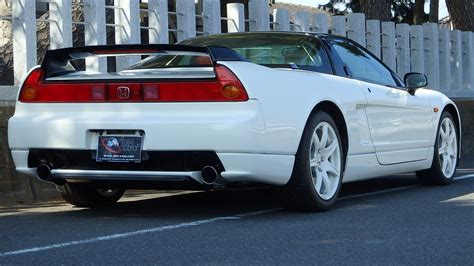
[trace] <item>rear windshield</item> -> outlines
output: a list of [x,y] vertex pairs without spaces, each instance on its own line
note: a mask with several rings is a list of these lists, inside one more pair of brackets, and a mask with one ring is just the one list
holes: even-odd
[[247,34],[231,34],[217,35],[202,37],[186,40],[180,43],[185,45],[204,46],[222,46],[230,48],[239,53],[250,62],[271,67],[288,68],[295,65],[301,69],[325,73],[331,73],[332,71],[326,54],[317,39],[308,35],[277,33],[255,33]]
[[129,67],[127,70],[149,69],[166,68],[193,67],[211,67],[212,63],[209,55],[199,54],[188,54],[184,55],[168,54],[161,54],[159,55],[152,55]]

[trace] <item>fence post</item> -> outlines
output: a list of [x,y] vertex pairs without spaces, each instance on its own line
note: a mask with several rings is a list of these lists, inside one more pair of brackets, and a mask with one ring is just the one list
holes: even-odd
[[262,10],[262,18],[263,30],[265,31],[269,31],[270,29],[270,7],[267,0],[263,0],[261,1],[265,3],[264,4]]
[[462,77],[463,83],[463,89],[470,90],[474,91],[474,32],[462,32],[462,53],[463,79]]
[[290,31],[290,26],[289,11],[286,9],[274,9],[273,12],[274,26],[274,30],[277,31]]
[[205,33],[210,35],[215,34],[221,33],[221,20],[220,1],[210,0],[204,0],[203,3],[203,30]]
[[450,60],[450,37],[448,29],[439,29],[438,36],[439,34],[439,57],[440,89],[443,90],[449,90],[451,83],[450,81],[452,77],[450,71],[451,73]]
[[[87,24],[84,26],[85,40],[85,45],[106,45],[106,24],[105,5],[104,1],[89,0],[85,0],[84,13],[84,22]],[[107,72],[107,63],[106,58],[90,57],[86,59],[86,70],[96,72]]]
[[177,18],[177,30],[178,28],[177,37],[177,42],[196,36],[196,21],[195,0],[176,0],[176,9],[178,13]]
[[313,19],[311,31],[315,32],[326,33],[328,32],[328,17],[326,14],[322,13],[317,13],[312,16]]
[[12,15],[13,19],[12,24],[13,39],[14,71],[14,79],[15,85],[21,83],[29,70],[37,64],[36,15],[36,0],[16,0],[11,2],[12,4]]
[[406,73],[410,72],[410,45],[409,40],[410,28],[408,24],[402,23],[404,24],[396,24],[396,50],[397,72],[398,75],[403,78]]
[[396,60],[395,37],[395,26],[394,22],[383,22],[381,23],[382,27],[382,59],[384,63],[394,71],[396,70]]
[[380,21],[378,20],[367,20],[366,23],[366,46],[368,50],[379,58],[381,59],[381,55],[380,32]]
[[153,29],[149,29],[149,43],[153,43],[168,44],[169,42],[168,19],[168,0],[148,0],[148,26]]
[[451,73],[451,88],[457,90],[462,89],[462,67],[463,69],[462,61],[461,30],[450,31],[450,54],[452,59],[450,63]]
[[245,31],[245,27],[244,20],[245,16],[244,11],[244,5],[240,3],[231,3],[227,4],[227,18],[228,18],[227,22],[228,32],[241,32]]
[[428,87],[435,89],[439,89],[439,49],[438,24],[432,23],[423,24],[424,38],[424,57],[425,73],[428,78]]
[[269,9],[268,0],[250,0],[248,4],[249,12],[249,31],[268,31],[269,29]]
[[305,11],[299,11],[295,12],[294,20],[295,26],[293,30],[294,31],[305,32],[309,31],[309,13]]
[[425,73],[424,66],[424,47],[423,45],[424,41],[423,26],[419,25],[411,25],[410,28],[410,57],[411,71],[421,73]]
[[332,22],[331,29],[331,33],[335,35],[339,35],[345,37],[346,37],[346,18],[347,17],[338,15],[339,16],[332,16]]
[[352,39],[358,43],[362,46],[366,46],[365,22],[365,14],[361,13],[351,13],[348,15],[347,22],[347,32],[348,38]]
[[[115,20],[115,24],[118,24],[120,26],[115,28],[115,44],[137,44],[141,43],[140,34],[140,11],[139,0],[116,0],[115,5],[116,9],[114,10]],[[117,56],[116,59],[116,72],[124,69],[139,61],[141,57],[137,56]]]
[[72,7],[71,0],[50,0],[49,7],[49,19],[53,21],[49,23],[50,31],[50,48],[55,49],[73,46],[72,41]]

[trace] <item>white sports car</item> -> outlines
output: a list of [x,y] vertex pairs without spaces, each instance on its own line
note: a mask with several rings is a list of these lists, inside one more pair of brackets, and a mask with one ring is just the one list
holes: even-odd
[[[449,184],[453,179],[460,153],[460,118],[456,105],[442,93],[424,88],[427,84],[426,76],[418,73],[407,73],[403,80],[368,51],[350,39],[324,34],[259,32],[215,35],[189,39],[177,45],[127,45],[78,47],[48,51],[41,66],[32,69],[20,88],[15,114],[9,121],[9,143],[17,170],[56,184],[64,199],[71,204],[90,207],[115,203],[127,188],[211,189],[260,184],[281,186],[288,207],[306,210],[326,210],[334,205],[342,183],[405,172],[415,171],[423,184]],[[84,71],[84,65],[91,65],[107,58],[109,71],[97,72]]]

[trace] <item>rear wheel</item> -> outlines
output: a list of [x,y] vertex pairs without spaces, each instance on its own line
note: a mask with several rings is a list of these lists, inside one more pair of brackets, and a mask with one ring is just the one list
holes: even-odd
[[324,211],[330,209],[335,203],[342,183],[343,161],[343,154],[340,136],[336,123],[328,113],[320,111],[311,115],[305,128],[298,151],[295,158],[295,162],[292,176],[290,181],[285,188],[288,200],[287,204],[289,208],[310,211]]
[[114,204],[123,196],[124,190],[120,189],[101,189],[91,186],[87,184],[77,184],[67,183],[62,186],[56,186],[62,197],[65,201],[73,205],[80,207],[89,207],[110,206]]
[[435,143],[435,150],[431,168],[416,173],[420,183],[427,185],[446,185],[452,182],[456,171],[458,156],[458,130],[451,114],[447,112],[443,112],[441,116],[440,123],[438,126],[437,137]]

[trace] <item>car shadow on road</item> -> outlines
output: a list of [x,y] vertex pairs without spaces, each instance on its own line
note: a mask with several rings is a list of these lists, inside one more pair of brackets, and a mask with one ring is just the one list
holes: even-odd
[[[40,212],[29,210],[26,214],[47,215],[51,217],[65,218],[78,217],[103,218],[155,218],[161,220],[173,220],[185,218],[187,220],[206,219],[211,217],[232,216],[239,214],[277,208],[281,212],[287,212],[281,200],[282,195],[278,188],[261,188],[259,189],[231,190],[203,192],[184,192],[164,194],[158,191],[133,192],[128,194],[125,198],[112,207],[102,208],[81,208],[57,203],[58,207],[54,208],[50,205],[42,207],[48,209]],[[407,192],[399,189],[408,188],[412,190],[421,190],[425,188],[419,187],[415,175],[407,174],[356,182],[343,185],[340,195],[341,200],[336,205],[335,210],[356,204],[357,200],[343,200],[360,196],[369,197],[380,196],[379,192],[394,196]]]

